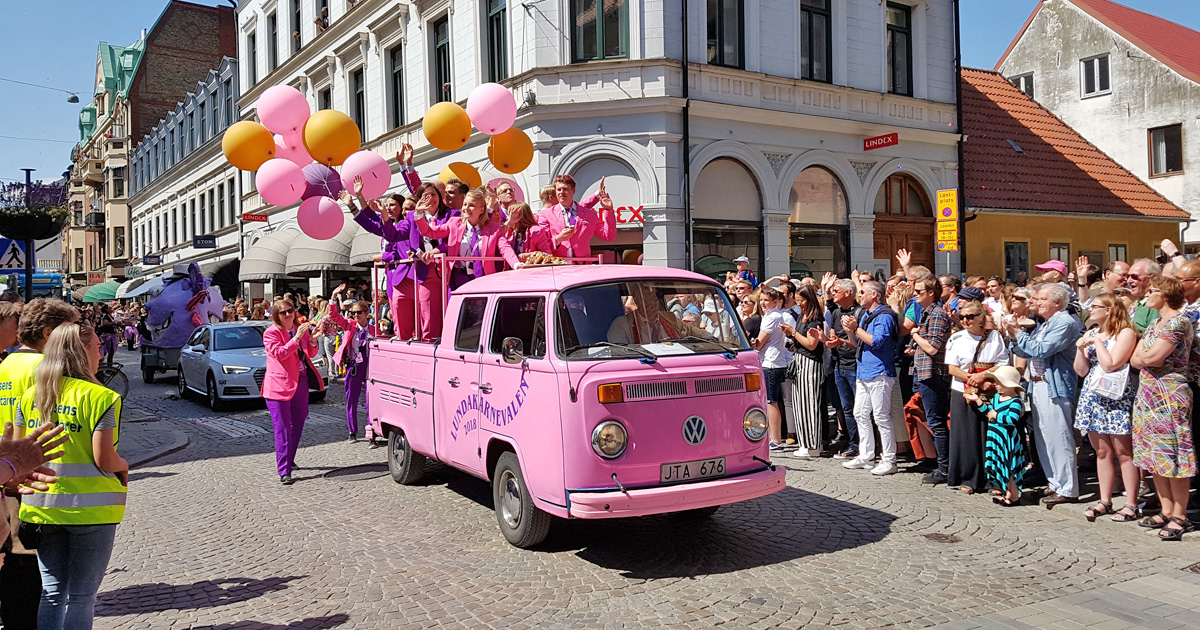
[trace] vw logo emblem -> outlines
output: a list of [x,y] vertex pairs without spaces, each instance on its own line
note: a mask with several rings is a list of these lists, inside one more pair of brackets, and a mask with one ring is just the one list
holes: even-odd
[[684,440],[691,445],[695,446],[701,444],[704,440],[706,436],[706,425],[702,418],[698,416],[690,416],[684,421],[682,431]]

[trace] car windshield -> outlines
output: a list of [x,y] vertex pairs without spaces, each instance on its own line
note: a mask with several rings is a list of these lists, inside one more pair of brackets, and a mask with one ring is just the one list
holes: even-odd
[[696,281],[645,279],[589,285],[563,291],[557,302],[557,354],[567,360],[588,360],[640,358],[645,361],[653,361],[662,356],[737,352],[749,349],[741,325],[723,290],[715,284]]
[[252,348],[263,348],[263,337],[264,327],[254,326],[238,326],[240,327],[216,328],[212,331],[213,347],[216,351]]

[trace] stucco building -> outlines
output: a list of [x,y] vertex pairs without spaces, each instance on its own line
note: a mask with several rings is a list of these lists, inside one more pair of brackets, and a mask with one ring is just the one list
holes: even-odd
[[[994,68],[1104,152],[1195,218],[1200,218],[1200,181],[1195,177],[1200,165],[1200,67],[1200,32],[1107,0],[1042,0]],[[1200,228],[1193,222],[1182,234],[1188,253],[1200,253]]]

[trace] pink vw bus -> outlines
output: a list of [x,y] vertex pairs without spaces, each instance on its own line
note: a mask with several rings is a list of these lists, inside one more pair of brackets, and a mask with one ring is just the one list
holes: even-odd
[[678,512],[697,517],[710,515],[722,505],[768,495],[784,487],[784,473],[769,464],[764,390],[758,356],[749,346],[736,314],[720,286],[704,276],[668,268],[606,265],[529,268],[490,275],[462,286],[449,300],[442,337],[437,343],[373,338],[368,389],[373,428],[388,439],[388,462],[393,479],[404,485],[420,480],[429,460],[440,461],[492,483],[498,525],[508,541],[521,548],[535,545],[546,537],[552,518],[614,518]]

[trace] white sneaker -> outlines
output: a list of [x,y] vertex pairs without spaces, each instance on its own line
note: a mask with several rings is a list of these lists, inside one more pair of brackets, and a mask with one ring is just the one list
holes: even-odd
[[898,467],[894,462],[882,461],[871,470],[871,474],[878,476],[890,475],[898,472]]
[[793,456],[803,458],[810,458],[810,450],[804,447],[801,447],[793,453]]
[[841,465],[847,469],[861,469],[870,468],[873,463],[873,459],[855,458],[845,462]]

